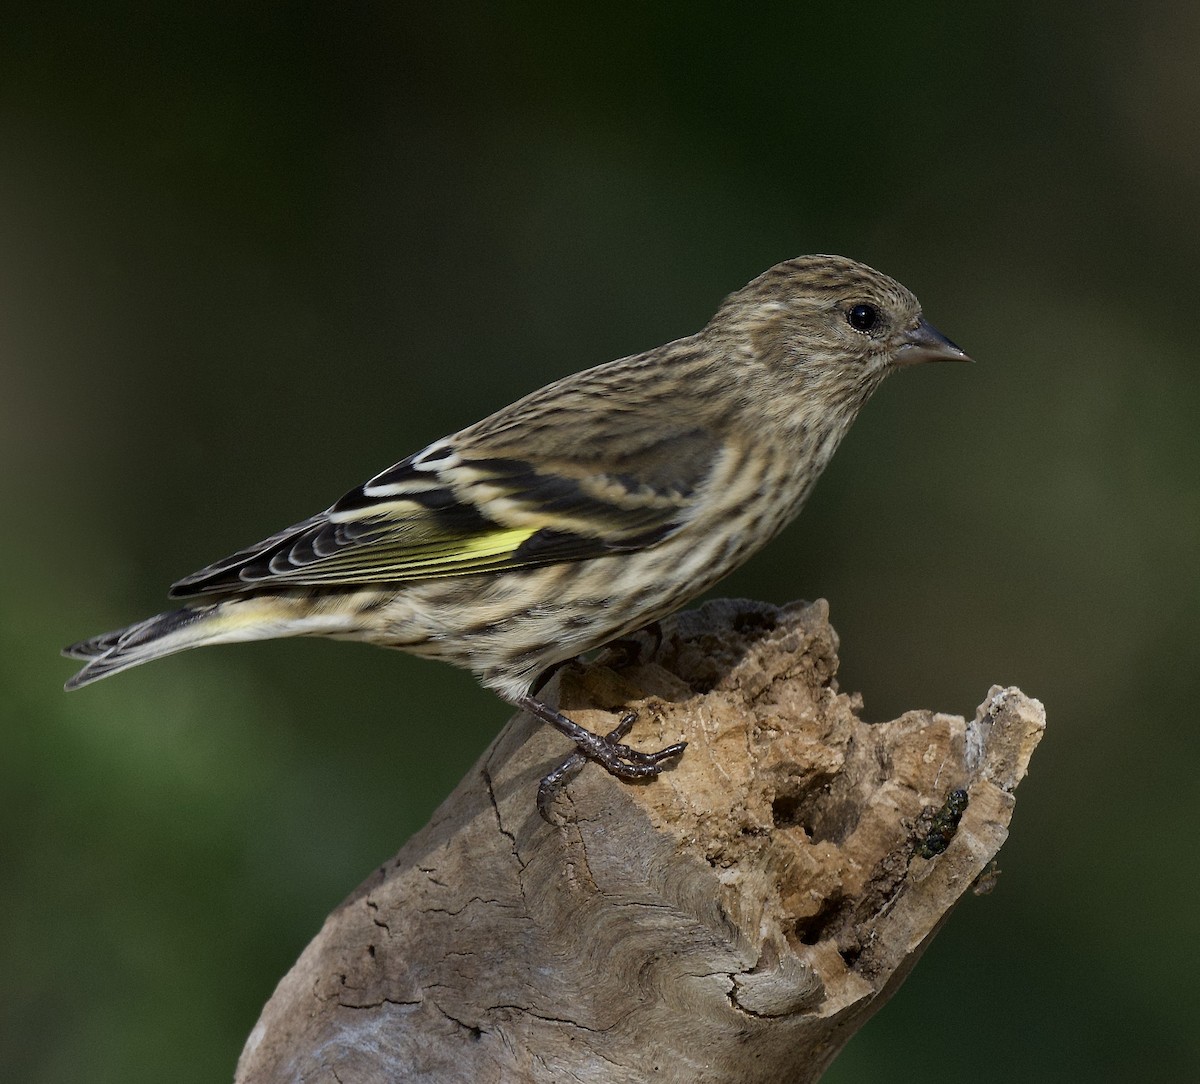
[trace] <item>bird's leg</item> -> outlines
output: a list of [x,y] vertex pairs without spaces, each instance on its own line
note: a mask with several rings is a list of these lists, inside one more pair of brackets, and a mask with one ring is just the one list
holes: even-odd
[[569,777],[582,765],[584,758],[595,760],[614,776],[624,780],[650,779],[665,769],[663,762],[681,754],[686,747],[686,742],[679,742],[650,753],[635,750],[620,742],[632,726],[637,717],[635,712],[626,712],[615,729],[606,735],[598,735],[588,730],[530,694],[526,694],[517,700],[517,706],[557,729],[576,744],[577,751],[544,779],[539,787],[538,806],[544,818],[548,819],[548,804]]
[[[585,765],[587,759],[582,752],[576,751],[569,756],[555,769],[541,780],[539,784],[536,803],[540,814],[548,823],[554,823],[550,813],[550,806],[567,782],[571,778]],[[636,713],[629,711],[623,715],[617,726],[605,736],[608,741],[617,742],[627,734],[636,718]]]
[[[538,788],[536,804],[540,814],[549,823],[555,823],[550,812],[550,806],[568,781],[585,765],[588,756],[578,750],[564,760],[557,768],[542,779]],[[649,775],[657,775],[663,768],[656,761],[683,751],[687,742],[681,742],[652,754],[642,754],[616,743],[628,733],[637,717],[636,712],[628,711],[622,717],[617,726],[600,740],[611,743],[618,749],[622,749],[652,761],[650,765],[641,765],[644,771],[648,769]]]
[[[654,659],[663,644],[663,631],[660,621],[655,621],[648,624],[631,636],[618,638],[603,645],[604,650],[614,653],[615,657],[601,659],[603,663],[613,669],[621,669]],[[633,638],[640,633],[653,638],[654,643],[650,652],[645,652],[645,646],[640,640]]]
[[649,754],[619,743],[616,739],[625,735],[637,717],[635,712],[626,712],[619,725],[608,735],[598,735],[588,730],[532,696],[526,695],[517,700],[517,706],[554,727],[574,742],[582,755],[599,763],[611,774],[621,779],[632,780],[651,777],[661,772],[660,762],[677,755],[685,749],[686,743],[676,743]]
[[552,664],[542,671],[534,680],[528,694],[535,697],[559,671],[569,666],[581,666],[579,656],[573,656]]

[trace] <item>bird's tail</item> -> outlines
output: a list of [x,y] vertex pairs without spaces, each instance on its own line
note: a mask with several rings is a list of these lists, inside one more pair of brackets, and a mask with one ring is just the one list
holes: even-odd
[[129,626],[63,648],[63,656],[86,660],[86,664],[65,683],[65,690],[72,690],[132,667],[188,649],[205,645],[300,635],[335,635],[346,630],[346,615],[342,613],[318,613],[309,600],[281,595],[229,600],[187,607],[155,616]]

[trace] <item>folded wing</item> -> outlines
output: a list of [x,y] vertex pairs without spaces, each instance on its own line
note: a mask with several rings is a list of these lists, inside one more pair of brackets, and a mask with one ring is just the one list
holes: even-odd
[[508,430],[472,438],[471,431],[435,444],[399,463],[344,496],[331,508],[180,580],[170,590],[174,597],[246,592],[267,587],[361,585],[391,583],[525,567],[641,549],[662,541],[688,522],[697,496],[723,453],[723,443],[709,430],[679,425],[635,437],[621,433],[619,456],[606,451],[603,442],[555,442],[553,453],[537,460],[521,455]]

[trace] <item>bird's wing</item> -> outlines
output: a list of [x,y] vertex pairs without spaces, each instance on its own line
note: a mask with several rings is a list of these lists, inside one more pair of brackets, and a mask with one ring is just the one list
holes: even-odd
[[[603,425],[589,440],[553,424],[553,438],[531,439],[526,427],[494,423],[493,419],[433,445],[382,472],[322,513],[178,581],[170,590],[173,597],[246,591],[267,586],[317,585],[334,586],[397,582],[533,566],[645,548],[669,536],[691,518],[697,494],[725,452],[724,441],[711,430],[685,420],[648,427],[632,416]],[[535,458],[522,449],[537,444],[544,453]]]

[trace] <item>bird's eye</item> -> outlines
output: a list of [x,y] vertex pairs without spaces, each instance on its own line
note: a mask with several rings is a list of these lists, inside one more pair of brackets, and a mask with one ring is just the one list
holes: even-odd
[[877,327],[880,321],[879,311],[873,306],[868,304],[856,304],[847,311],[847,320],[851,327],[860,332],[868,332]]

